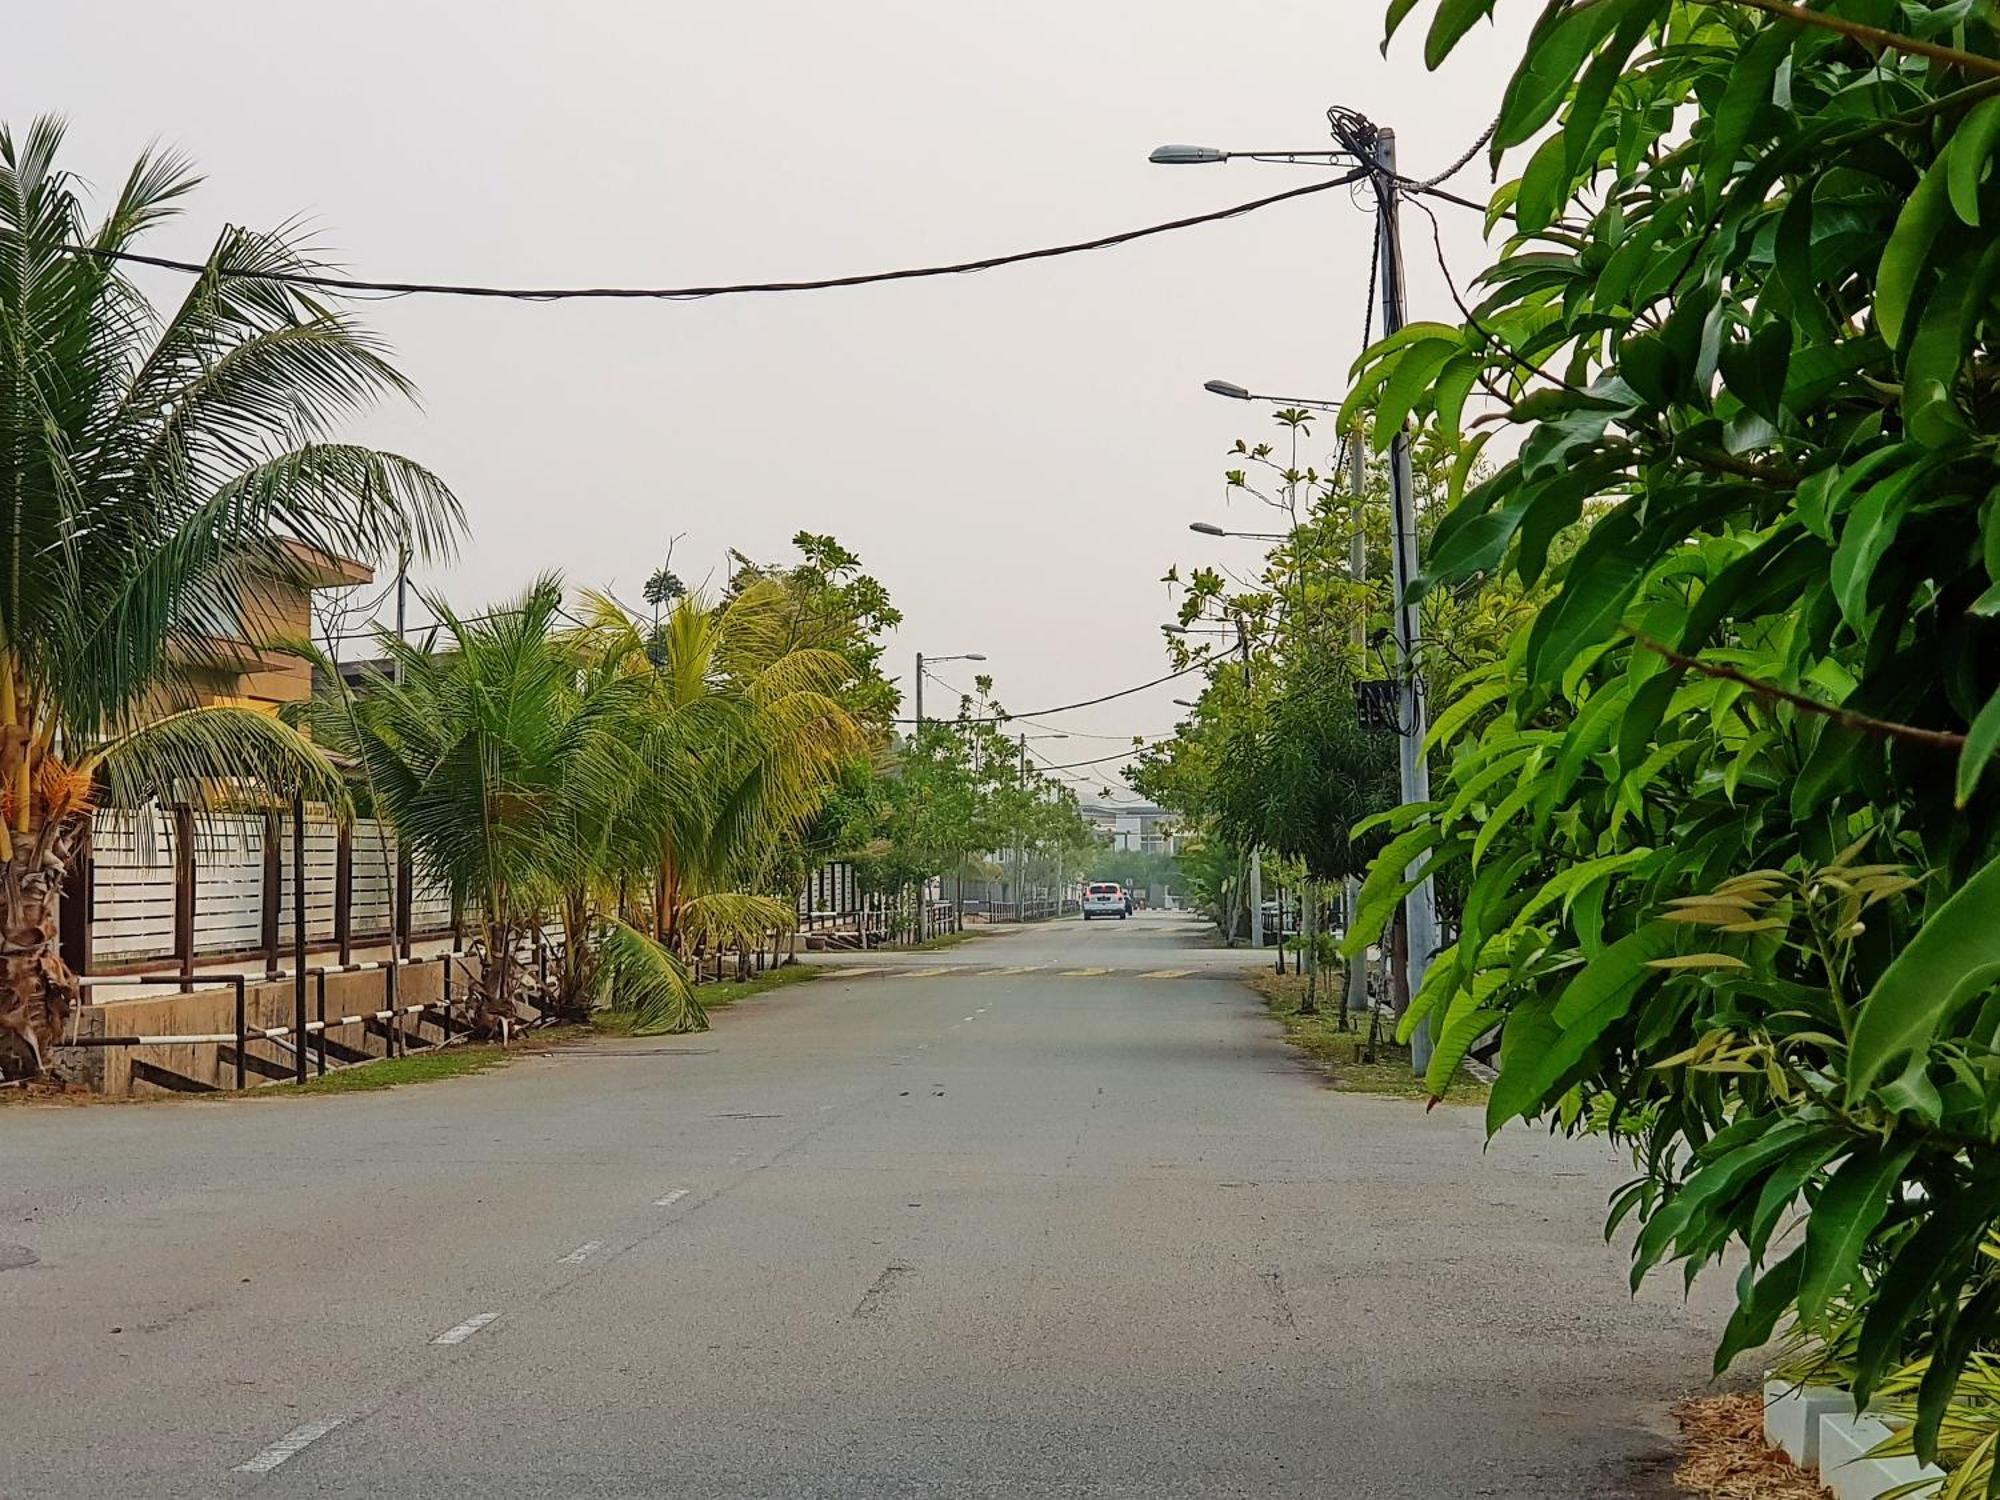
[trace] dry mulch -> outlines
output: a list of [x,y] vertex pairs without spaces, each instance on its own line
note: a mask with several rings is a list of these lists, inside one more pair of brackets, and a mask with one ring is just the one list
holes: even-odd
[[1672,1408],[1682,1432],[1686,1457],[1673,1476],[1679,1489],[1714,1500],[1828,1500],[1830,1494],[1812,1473],[1796,1467],[1782,1451],[1765,1446],[1761,1395],[1754,1393],[1688,1398]]

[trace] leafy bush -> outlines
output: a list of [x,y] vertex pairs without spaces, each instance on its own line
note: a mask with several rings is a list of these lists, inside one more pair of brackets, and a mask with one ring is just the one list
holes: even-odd
[[[1545,1116],[1630,1137],[1645,1170],[1612,1210],[1639,1219],[1634,1274],[1680,1259],[1690,1276],[1735,1246],[1748,1260],[1718,1366],[1792,1318],[1810,1333],[1850,1337],[1863,1396],[1907,1356],[1925,1354],[1913,1444],[1930,1457],[1960,1368],[2000,1331],[2000,1283],[1979,1247],[2000,1206],[2000,777],[1983,775],[2000,733],[2000,508],[1994,360],[2000,73],[1991,18],[1979,6],[1911,0],[1837,0],[1812,13],[1750,0],[1552,0],[1508,88],[1493,153],[1534,145],[1521,175],[1494,193],[1489,221],[1509,227],[1499,259],[1472,283],[1462,326],[1415,324],[1365,355],[1356,390],[1385,436],[1409,416],[1453,439],[1476,386],[1503,400],[1523,433],[1517,456],[1459,494],[1435,535],[1422,588],[1505,575],[1550,594],[1499,663],[1467,680],[1432,732],[1449,761],[1432,806],[1398,813],[1364,899],[1366,941],[1400,896],[1406,862],[1462,872],[1468,889],[1457,943],[1440,954],[1410,1012],[1436,1021],[1441,1070],[1496,1021],[1505,1028],[1488,1123]],[[1434,66],[1493,8],[1493,0],[1439,0],[1424,45]],[[1795,1244],[1784,1231],[1802,1205],[1810,1214]],[[1420,7],[1394,0],[1391,32]]]

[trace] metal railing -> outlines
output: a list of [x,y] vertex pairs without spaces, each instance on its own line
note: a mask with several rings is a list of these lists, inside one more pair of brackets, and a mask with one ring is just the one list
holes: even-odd
[[[234,991],[234,1030],[227,1032],[72,1036],[59,1045],[78,1048],[135,1048],[161,1046],[233,1046],[233,1087],[245,1090],[251,1065],[248,1048],[251,1041],[277,1042],[293,1055],[293,1082],[305,1083],[313,1066],[321,1077],[328,1071],[327,1033],[355,1027],[381,1026],[386,1058],[409,1053],[406,1017],[417,1016],[434,1020],[443,1034],[442,1046],[453,1038],[453,963],[465,959],[463,951],[445,954],[306,968],[315,996],[313,1016],[307,1016],[304,985],[296,988],[293,1024],[274,1027],[249,1025],[248,998],[250,986],[298,979],[297,968],[193,976],[195,984]],[[380,971],[384,974],[383,1007],[329,1018],[327,1011],[327,977]],[[432,963],[441,967],[441,1003],[397,1005],[398,972]],[[173,974],[78,976],[77,983],[85,989],[110,985],[184,986],[190,976]],[[551,945],[538,941],[538,964],[545,989]]]

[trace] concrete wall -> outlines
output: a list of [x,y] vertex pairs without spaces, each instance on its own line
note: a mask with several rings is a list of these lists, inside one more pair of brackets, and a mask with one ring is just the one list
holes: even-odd
[[[56,1060],[61,1072],[108,1096],[149,1095],[168,1091],[132,1075],[135,1058],[222,1090],[234,1087],[234,1065],[225,1046],[203,1044],[64,1049]],[[82,1007],[76,1014],[76,1036],[233,1034],[235,1019],[234,988],[226,985],[184,995],[165,987],[158,996],[114,1001]],[[326,1014],[331,1018],[385,1008],[386,970],[327,975]],[[292,1026],[295,1001],[292,979],[246,985],[246,1022],[251,1028]],[[433,960],[399,969],[397,1005],[434,1004],[443,998],[443,967]],[[385,1054],[385,1039],[366,1027],[354,1026],[328,1033],[334,1041],[377,1057]],[[247,1054],[290,1068],[293,1053],[273,1041],[252,1041]],[[428,1018],[408,1017],[404,1029],[428,1043],[442,1039],[441,1027]],[[317,1019],[317,981],[308,974],[308,1020]],[[252,1087],[273,1081],[251,1068],[246,1081]],[[454,968],[454,994],[463,994],[464,969]]]

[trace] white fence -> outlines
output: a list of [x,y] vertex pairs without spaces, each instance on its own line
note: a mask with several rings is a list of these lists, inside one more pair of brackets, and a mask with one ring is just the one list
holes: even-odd
[[[175,955],[175,861],[172,817],[158,808],[137,812],[99,812],[92,828],[93,889],[91,935],[93,961],[101,966]],[[263,942],[266,820],[257,814],[217,814],[194,821],[194,950],[197,955],[253,950]],[[356,942],[386,937],[390,930],[396,843],[394,831],[376,820],[357,820],[352,835],[351,935]],[[308,821],[305,833],[305,904],[309,942],[320,944],[335,939],[338,831],[331,821]],[[431,933],[449,928],[451,916],[449,892],[417,876],[411,894],[411,930]],[[279,940],[288,947],[292,940],[294,907],[292,829],[289,816],[277,820],[280,840]]]

